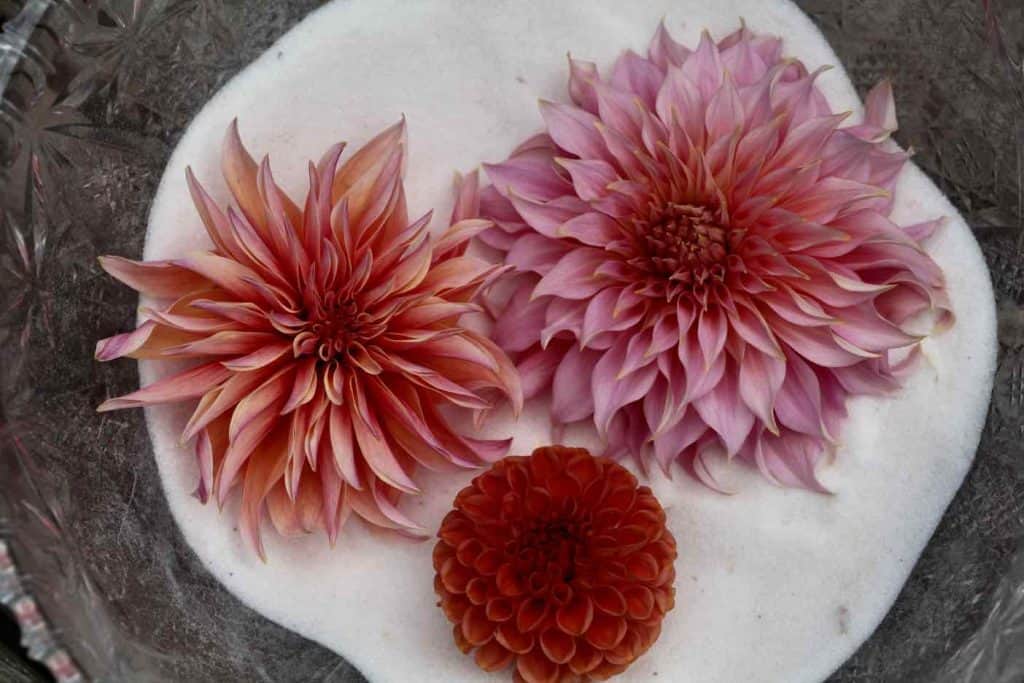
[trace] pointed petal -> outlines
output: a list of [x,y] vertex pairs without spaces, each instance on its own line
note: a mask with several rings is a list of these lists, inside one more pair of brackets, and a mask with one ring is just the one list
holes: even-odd
[[160,298],[177,298],[189,292],[209,288],[212,284],[201,274],[195,273],[171,261],[153,261],[145,262],[135,261],[117,256],[100,256],[99,262],[104,271],[138,292]]
[[121,397],[107,400],[96,409],[100,412],[192,399],[203,395],[230,377],[231,372],[218,363],[208,363],[187,371],[162,379],[136,391]]

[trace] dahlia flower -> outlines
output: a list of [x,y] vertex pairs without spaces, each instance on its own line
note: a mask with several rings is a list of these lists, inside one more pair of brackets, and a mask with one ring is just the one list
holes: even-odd
[[493,184],[482,193],[482,213],[496,225],[480,237],[515,268],[516,288],[507,303],[495,304],[494,340],[516,358],[527,398],[550,387],[555,425],[591,419],[613,455],[634,454],[643,465],[651,456],[665,471],[676,460],[704,483],[717,487],[706,460],[715,451],[749,462],[775,483],[819,489],[814,464],[837,438],[848,395],[881,394],[897,388],[905,352],[921,339],[918,322],[950,320],[942,272],[920,246],[938,221],[899,228],[889,217],[894,183],[908,156],[889,139],[897,124],[890,85],[883,81],[867,97],[864,121],[844,127],[848,113],[833,113],[814,81],[824,69],[810,73],[800,61],[783,57],[781,40],[741,29],[716,43],[706,31],[694,51],[674,41],[661,25],[645,57],[626,51],[604,78],[594,64],[570,59],[569,91],[573,104],[540,102],[547,131],[521,144],[507,161],[485,167]]
[[500,269],[464,253],[468,239],[489,224],[465,217],[477,211],[478,189],[475,176],[460,184],[452,226],[435,240],[427,233],[431,214],[409,223],[402,181],[406,147],[404,121],[381,133],[339,167],[344,144],[333,145],[317,164],[309,163],[309,191],[302,206],[292,202],[275,184],[267,158],[257,165],[241,143],[235,123],[228,129],[221,167],[236,204],[223,211],[187,171],[190,194],[215,248],[167,261],[138,262],[111,255],[100,260],[104,270],[139,292],[166,303],[142,310],[143,321],[135,331],[99,341],[96,358],[200,359],[198,366],[102,404],[99,411],[199,399],[181,439],[194,439],[199,469],[198,497],[205,502],[211,493],[222,506],[233,489],[241,489],[240,532],[263,558],[259,528],[265,510],[279,533],[292,534],[324,527],[332,544],[351,511],[376,526],[412,533],[421,530],[395,506],[400,494],[421,492],[412,476],[417,464],[431,469],[481,466],[504,455],[509,442],[480,440],[457,433],[438,409],[446,404],[484,411],[498,394],[509,397],[518,411],[523,398],[516,373],[508,358],[488,339],[459,325],[460,315],[478,309],[471,299]]
[[584,449],[555,446],[536,449],[530,457],[506,457],[457,494],[453,510],[443,519],[434,552],[435,586],[443,611],[452,623],[456,645],[467,654],[475,648],[475,662],[486,671],[498,671],[515,660],[516,680],[538,683],[606,678],[624,670],[659,638],[663,617],[674,605],[676,543],[666,524],[666,515],[652,492],[623,467],[605,458],[594,458]]

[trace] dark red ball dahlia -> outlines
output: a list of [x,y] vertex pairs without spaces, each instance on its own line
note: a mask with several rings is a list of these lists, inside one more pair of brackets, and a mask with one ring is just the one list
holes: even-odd
[[674,605],[676,542],[666,525],[666,514],[648,487],[640,485],[628,470],[606,458],[594,458],[586,449],[553,446],[536,449],[530,457],[506,457],[461,490],[441,526],[433,556],[439,604],[453,625],[455,643],[466,655],[475,649],[475,660],[483,670],[496,671],[515,661],[515,679],[532,683],[602,679],[621,672],[650,647],[659,636],[664,616]]

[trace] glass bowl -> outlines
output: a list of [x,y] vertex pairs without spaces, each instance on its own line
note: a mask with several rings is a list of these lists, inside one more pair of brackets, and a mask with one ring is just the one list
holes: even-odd
[[[141,411],[96,415],[95,405],[138,385],[132,363],[99,365],[92,360],[94,340],[130,327],[135,315],[134,295],[99,272],[96,255],[141,253],[147,212],[166,160],[186,125],[213,92],[318,4],[315,0],[0,0],[0,19],[8,20],[0,42],[0,561],[0,599],[18,617],[30,656],[45,663],[59,681],[246,680],[360,681],[362,676],[337,655],[280,628],[242,605],[208,575],[180,536],[163,499]],[[895,80],[901,127],[897,138],[965,215],[986,254],[999,300],[1000,356],[992,407],[975,464],[884,623],[830,681],[1018,681],[1024,679],[1024,193],[1024,3],[1008,0],[796,0],[823,30],[862,93],[883,76]]]

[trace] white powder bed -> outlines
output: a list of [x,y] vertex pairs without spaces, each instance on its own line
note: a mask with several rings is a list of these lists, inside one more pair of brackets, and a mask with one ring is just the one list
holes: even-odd
[[[903,225],[945,215],[949,220],[926,246],[946,273],[957,325],[923,344],[923,359],[897,397],[853,400],[837,458],[818,472],[835,496],[776,488],[749,470],[722,465],[717,475],[739,493],[731,497],[713,493],[680,474],[670,481],[656,472],[649,483],[668,511],[670,527],[679,543],[677,602],[656,645],[617,680],[690,682],[817,681],[831,673],[871,634],[890,607],[972,462],[989,400],[996,348],[993,297],[983,258],[962,218],[920,170],[908,165],[899,181],[894,218]],[[626,47],[642,51],[662,16],[676,39],[694,46],[704,26],[718,39],[737,28],[741,16],[753,30],[783,36],[785,52],[813,67],[840,63],[814,25],[788,0],[517,0],[421,0],[339,0],[312,14],[216,95],[195,119],[169,162],[151,212],[145,258],[167,258],[209,246],[184,184],[188,164],[218,201],[229,196],[219,173],[219,147],[228,122],[238,116],[244,141],[255,155],[271,154],[277,180],[296,198],[305,192],[305,163],[342,138],[357,146],[404,114],[408,118],[410,153],[406,184],[413,216],[435,207],[441,217],[449,212],[452,173],[504,158],[519,141],[541,128],[536,98],[566,100],[567,53],[607,65]],[[332,550],[322,535],[285,540],[266,529],[267,565],[242,546],[231,504],[222,514],[192,497],[197,475],[191,444],[177,445],[188,408],[148,408],[148,423],[168,502],[184,536],[209,571],[243,602],[274,621],[345,656],[373,682],[510,680],[510,674],[486,675],[457,650],[432,590],[431,544],[371,532],[353,518]],[[428,529],[436,529],[455,494],[474,474],[443,476],[419,474],[425,496],[405,501],[405,510]],[[525,453],[549,440],[546,403],[533,402],[517,425],[502,415],[487,425],[488,433],[514,436],[513,453]],[[860,111],[860,102],[841,67],[818,80],[834,109]],[[144,385],[166,374],[170,366],[146,361],[140,365]],[[594,434],[582,429],[568,432],[569,442],[595,447]]]

